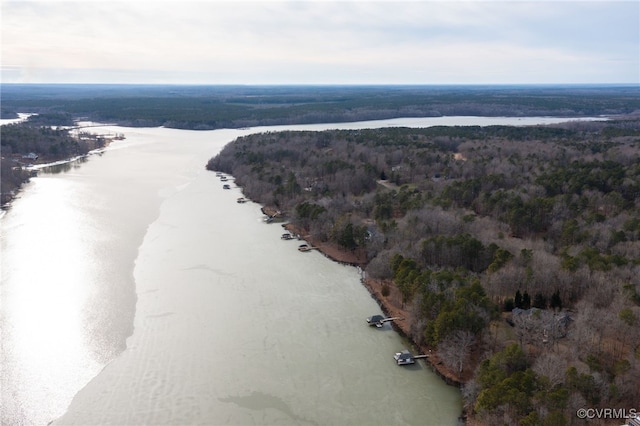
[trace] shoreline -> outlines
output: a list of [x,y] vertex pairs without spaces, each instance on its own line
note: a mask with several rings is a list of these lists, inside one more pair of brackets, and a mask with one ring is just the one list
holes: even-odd
[[50,167],[71,163],[79,160],[87,158],[92,155],[99,154],[103,154],[106,150],[108,144],[103,147],[95,149],[90,151],[85,154],[80,155],[61,160],[54,161],[49,163],[33,164],[25,167],[25,170],[32,171],[38,171],[45,168]]
[[[343,250],[334,244],[315,241],[307,231],[290,223],[286,223],[281,226],[299,239],[307,242],[324,256],[332,261],[345,265],[357,267],[361,272],[360,282],[366,288],[370,295],[376,302],[385,316],[389,317],[400,317],[404,320],[390,321],[393,330],[408,341],[413,348],[417,350],[419,354],[425,354],[429,355],[424,360],[431,370],[435,374],[448,385],[455,387],[461,391],[463,387],[471,377],[457,375],[442,364],[437,355],[429,346],[418,344],[411,336],[410,326],[411,322],[411,313],[402,307],[399,291],[393,284],[393,280],[384,280],[368,278],[364,270],[367,264],[366,253],[356,253]],[[467,424],[469,415],[463,404],[459,419],[463,424]],[[277,210],[262,206],[261,211],[268,216]],[[382,289],[385,284],[391,290],[388,296],[382,295]],[[469,375],[468,370],[465,375]]]
[[[350,252],[339,248],[334,244],[317,242],[304,230],[288,223],[281,226],[301,239],[306,241],[317,250],[330,260],[342,264],[361,268],[362,272],[360,281],[377,303],[384,314],[388,317],[400,317],[405,319],[401,321],[391,321],[392,328],[399,334],[408,340],[413,347],[418,350],[420,354],[429,354],[430,356],[425,359],[433,372],[449,385],[460,388],[466,383],[466,379],[457,375],[445,367],[430,347],[418,344],[411,336],[410,330],[411,314],[399,304],[400,296],[395,286],[390,286],[391,292],[389,296],[383,296],[382,288],[385,284],[389,285],[393,281],[368,278],[363,271],[367,264],[366,253]],[[264,213],[270,209],[262,207]]]
[[[53,167],[72,163],[89,157],[96,154],[103,154],[114,140],[124,139],[124,135],[115,134],[115,136],[104,137],[96,134],[91,134],[83,139],[93,141],[94,148],[83,154],[57,160],[32,164],[23,165],[22,163],[18,163],[22,170],[30,174],[29,178],[18,185],[11,188],[10,192],[4,193],[2,195],[4,202],[0,203],[0,210],[6,212],[10,208],[12,203],[19,195],[23,190],[24,185],[29,183],[30,178],[36,177],[39,171],[48,167]],[[80,130],[87,127],[95,127],[108,126],[111,124],[91,123],[83,126],[80,122],[76,122],[77,126],[67,126],[67,130]],[[19,118],[4,123],[1,125],[12,124],[26,121],[30,116],[39,114],[33,113],[19,113]],[[80,134],[74,135],[78,140],[82,139]],[[59,130],[66,126],[58,126]],[[102,144],[98,144],[97,141],[102,141]]]
[[362,278],[361,282],[370,293],[372,298],[377,302],[384,314],[388,317],[400,317],[405,319],[390,322],[395,331],[408,340],[414,348],[418,349],[420,354],[427,354],[430,356],[425,358],[432,370],[436,374],[449,385],[460,388],[464,385],[466,381],[456,375],[447,368],[443,366],[437,355],[433,351],[433,349],[425,345],[420,345],[410,336],[410,327],[409,323],[406,319],[410,317],[410,313],[388,301],[389,297],[382,296],[382,288],[388,281],[366,278]]
[[80,155],[61,160],[59,160],[47,163],[33,164],[22,167],[24,168],[22,169],[31,173],[29,179],[21,184],[13,190],[13,194],[5,202],[0,205],[0,211],[5,213],[0,213],[0,219],[9,210],[13,201],[19,197],[20,193],[24,190],[24,186],[29,183],[31,178],[37,177],[39,171],[48,167],[53,167],[71,163],[88,158],[93,155],[100,155],[105,152],[112,140],[107,140],[104,146],[90,151],[85,154]]

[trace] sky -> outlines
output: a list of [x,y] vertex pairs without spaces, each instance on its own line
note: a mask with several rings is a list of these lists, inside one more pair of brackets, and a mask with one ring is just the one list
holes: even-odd
[[160,84],[601,84],[640,84],[640,1],[550,0],[529,1],[443,0],[425,1],[301,0],[293,1],[151,0],[67,1],[55,0],[0,0],[1,82],[6,83],[137,83]]

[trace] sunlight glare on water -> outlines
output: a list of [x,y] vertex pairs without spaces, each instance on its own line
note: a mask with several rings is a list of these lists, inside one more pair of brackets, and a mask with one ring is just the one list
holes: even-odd
[[[91,336],[87,336],[85,317],[91,308],[86,303],[91,281],[98,279],[92,258],[83,241],[89,221],[72,201],[76,194],[70,191],[71,185],[63,180],[44,180],[33,182],[29,190],[36,192],[41,196],[30,198],[28,203],[16,208],[23,219],[23,224],[10,229],[13,241],[19,241],[17,247],[6,247],[3,235],[2,306],[2,320],[3,340],[11,338],[13,346],[3,345],[3,370],[14,377],[20,388],[5,389],[2,396],[3,410],[10,409],[11,402],[6,392],[10,390],[15,398],[13,410],[16,415],[28,419],[49,414],[62,414],[67,397],[87,382],[65,372],[76,369],[98,372],[101,366],[85,349]],[[37,398],[22,398],[22,392],[31,392],[38,389]],[[47,221],[34,220],[33,216],[38,216],[46,211]],[[20,355],[5,359],[5,350]],[[4,281],[11,282],[11,286],[5,286]]]

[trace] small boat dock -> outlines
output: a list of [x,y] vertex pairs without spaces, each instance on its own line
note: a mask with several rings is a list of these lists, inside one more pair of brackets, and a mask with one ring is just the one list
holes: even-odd
[[262,206],[261,210],[264,215],[263,221],[266,223],[271,223],[277,220],[282,222],[283,218],[283,213],[279,210],[273,208],[263,207]]
[[392,317],[388,318],[382,315],[375,315],[368,317],[366,320],[369,325],[372,326],[379,328],[383,327],[384,323],[397,320],[403,320],[403,318],[399,317]]
[[403,365],[409,365],[414,364],[416,360],[421,359],[428,358],[430,355],[414,355],[409,351],[405,349],[400,352],[394,353],[394,359],[398,365],[402,366]]

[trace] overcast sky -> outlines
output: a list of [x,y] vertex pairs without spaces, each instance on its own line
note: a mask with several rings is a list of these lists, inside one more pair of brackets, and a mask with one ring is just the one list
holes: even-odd
[[126,0],[118,1],[1,0],[2,82],[55,83],[293,84],[475,84],[550,83],[640,83],[640,2],[636,0],[612,1],[575,0],[505,1],[319,1]]

